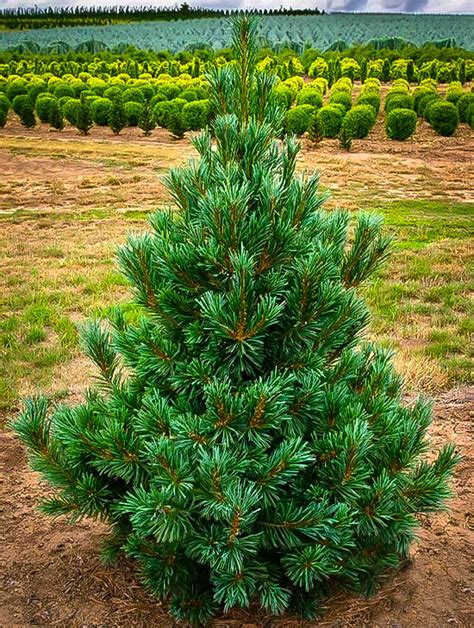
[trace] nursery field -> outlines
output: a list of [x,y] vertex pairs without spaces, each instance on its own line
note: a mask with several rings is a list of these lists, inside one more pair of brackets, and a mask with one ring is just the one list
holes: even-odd
[[[404,143],[387,140],[380,119],[367,139],[355,141],[350,152],[341,150],[337,140],[322,140],[316,148],[305,138],[299,169],[321,172],[321,186],[332,193],[327,206],[371,210],[384,214],[387,231],[394,233],[396,245],[389,263],[364,290],[373,314],[369,335],[397,350],[396,365],[407,381],[407,399],[420,392],[435,398],[435,419],[431,431],[434,446],[454,439],[464,460],[456,469],[455,492],[450,513],[421,522],[420,542],[412,549],[413,560],[370,600],[336,596],[320,622],[305,623],[289,617],[277,620],[250,612],[233,612],[215,622],[214,626],[385,626],[468,626],[473,624],[469,555],[474,541],[472,511],[472,418],[474,410],[473,365],[473,263],[474,207],[472,195],[474,137],[468,125],[461,125],[452,137],[438,136],[424,119],[419,122],[415,135]],[[76,326],[89,316],[105,314],[113,303],[130,301],[128,287],[114,265],[114,252],[128,232],[146,229],[146,214],[169,202],[159,177],[194,153],[188,139],[174,141],[163,128],[144,139],[136,128],[127,128],[117,137],[107,128],[97,127],[91,136],[81,137],[72,126],[55,133],[45,123],[27,130],[12,118],[0,132],[0,376],[0,415],[3,422],[19,410],[19,398],[41,388],[57,399],[78,400],[94,373],[78,347]],[[0,578],[0,624],[43,624],[172,625],[161,606],[142,591],[130,564],[107,568],[100,563],[96,547],[104,531],[100,524],[84,522],[71,528],[60,520],[50,520],[35,512],[35,501],[45,489],[27,467],[22,449],[7,430],[1,433],[0,456],[0,534],[4,566]]]
[[[454,41],[456,45],[468,49],[473,47],[472,29],[474,18],[469,15],[402,15],[392,16],[385,14],[340,14],[327,15],[283,16],[267,16],[261,19],[259,31],[263,44],[278,48],[290,44],[300,51],[309,45],[322,50],[339,48],[342,41],[346,46],[356,43],[363,44],[392,37],[402,38],[416,45],[428,43]],[[226,47],[230,44],[231,23],[226,17],[194,20],[158,22],[142,22],[138,24],[115,24],[103,26],[93,26],[65,27],[60,30],[47,28],[24,31],[0,31],[0,51],[21,44],[44,48],[55,44],[59,41],[72,49],[88,41],[100,42],[100,46],[109,48],[131,45],[144,49],[177,51],[198,46],[211,46],[216,50]]]

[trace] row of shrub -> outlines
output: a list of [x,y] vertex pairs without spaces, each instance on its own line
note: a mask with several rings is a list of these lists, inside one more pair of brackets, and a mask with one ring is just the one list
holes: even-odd
[[436,79],[439,83],[445,83],[454,80],[459,80],[463,83],[474,79],[474,65],[471,60],[459,60],[455,62],[443,62],[436,60],[424,63],[418,66],[410,59],[396,59],[391,62],[388,58],[382,59],[364,59],[359,63],[354,58],[348,57],[337,60],[333,66],[322,57],[316,57],[307,71],[310,78],[323,77],[329,80],[344,77],[365,82],[365,79],[376,78],[384,82],[391,81],[402,78],[412,83],[416,83],[428,78]]
[[[111,98],[96,96],[86,96],[83,91],[80,98],[63,97],[59,99],[50,93],[39,94],[34,105],[27,93],[15,96],[12,103],[12,109],[19,117],[22,124],[27,127],[34,127],[38,117],[41,122],[50,124],[55,128],[60,129],[64,128],[64,119],[83,133],[87,133],[94,123],[99,126],[110,126],[114,132],[118,133],[125,127],[139,126],[147,134],[157,126],[168,128],[174,135],[181,137],[187,130],[197,130],[205,126],[209,122],[211,111],[209,99],[191,101],[181,98],[154,102],[150,99],[143,102],[124,100],[120,93]],[[5,95],[0,93],[0,126],[5,126],[10,105]]]
[[[35,124],[35,112],[41,122],[49,122],[57,128],[61,128],[61,115],[72,125],[77,126],[78,112],[85,103],[90,109],[91,122],[100,126],[109,126],[115,101],[120,101],[123,126],[140,126],[140,119],[146,117],[145,127],[152,124],[167,128],[176,136],[181,136],[186,130],[196,130],[206,125],[212,114],[205,83],[190,77],[176,80],[166,76],[149,84],[143,79],[127,83],[101,84],[89,76],[86,83],[78,79],[87,88],[79,90],[75,80],[50,79],[41,92],[17,77],[10,81],[6,93],[0,95],[0,125],[4,126],[10,103],[7,93],[12,98],[13,109],[27,127]],[[334,83],[330,90],[327,80],[321,77],[305,83],[301,77],[294,77],[278,83],[273,96],[286,110],[284,131],[298,135],[308,132],[315,139],[343,137],[345,142],[366,137],[375,123],[381,104],[379,79],[371,78],[364,83],[353,107],[353,82],[345,76]],[[389,139],[405,140],[416,131],[417,116],[425,117],[437,133],[444,135],[453,135],[459,120],[473,124],[474,94],[463,90],[459,81],[449,84],[444,100],[438,92],[435,81],[427,79],[411,93],[409,83],[403,79],[396,79],[385,99],[385,127]]]
[[[438,91],[435,81],[431,79],[426,79],[411,92],[408,82],[401,80],[395,81],[386,98],[385,105],[385,110],[387,114],[387,123],[392,111],[403,109],[405,113],[403,115],[406,120],[415,120],[414,116],[419,116],[425,118],[437,133],[444,136],[450,136],[454,134],[460,121],[473,125],[473,111],[474,93],[464,91],[461,83],[456,81],[449,84],[444,97]],[[391,116],[392,122],[397,118],[396,114]],[[406,113],[413,110],[412,114]],[[391,128],[397,126],[392,124]]]
[[[52,74],[58,77],[71,74],[76,77],[85,72],[104,80],[124,74],[135,80],[145,73],[155,78],[163,74],[178,77],[183,74],[200,77],[216,66],[221,66],[233,61],[230,49],[214,53],[208,50],[183,51],[172,56],[168,51],[154,52],[138,51],[133,59],[129,50],[114,54],[97,51],[89,53],[85,49],[82,54],[68,53],[61,47],[61,41],[57,45],[51,55],[30,55],[25,50],[21,59],[15,58],[20,54],[0,53],[0,76],[7,77],[11,75],[23,76],[33,72],[37,74]],[[258,66],[259,70],[273,72],[282,80],[296,76],[323,77],[331,85],[342,77],[364,81],[368,78],[376,78],[384,82],[403,78],[412,83],[418,83],[429,77],[440,83],[458,80],[464,83],[474,79],[474,61],[470,58],[445,61],[437,59],[416,63],[412,58],[375,58],[365,55],[357,59],[345,53],[341,58],[335,50],[328,56],[309,48],[299,56],[292,50],[282,51],[279,55],[269,49],[263,49],[258,53],[260,58]]]
[[28,95],[33,104],[40,93],[48,93],[59,98],[65,97],[78,98],[85,92],[87,96],[102,96],[110,98],[118,94],[122,95],[124,101],[144,102],[152,98],[159,100],[170,100],[177,97],[183,97],[189,101],[208,97],[208,82],[203,78],[193,78],[189,75],[183,75],[177,79],[165,74],[161,75],[157,78],[145,75],[138,79],[131,79],[126,76],[113,77],[107,80],[94,77],[87,73],[82,73],[78,78],[68,74],[61,78],[50,75],[39,76],[34,74],[26,75],[22,77],[13,75],[4,80],[0,80],[0,91],[6,94],[11,103],[16,95]]

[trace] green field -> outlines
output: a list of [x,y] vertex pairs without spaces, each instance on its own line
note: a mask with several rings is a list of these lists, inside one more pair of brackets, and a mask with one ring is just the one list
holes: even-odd
[[[329,15],[283,16],[266,16],[261,19],[259,30],[262,45],[277,48],[288,46],[301,52],[306,47],[313,47],[322,51],[332,48],[339,49],[343,46],[373,42],[382,49],[387,38],[399,38],[418,46],[428,43],[439,43],[443,46],[454,45],[468,49],[474,48],[474,16],[433,15],[333,14]],[[230,43],[231,22],[225,17],[174,22],[142,22],[138,24],[115,24],[103,26],[67,27],[59,29],[35,29],[23,32],[17,31],[0,31],[0,49],[10,49],[32,41],[35,48],[45,49],[59,41],[74,49],[85,42],[93,40],[108,48],[131,45],[143,49],[179,51],[199,47],[218,49],[228,47]]]

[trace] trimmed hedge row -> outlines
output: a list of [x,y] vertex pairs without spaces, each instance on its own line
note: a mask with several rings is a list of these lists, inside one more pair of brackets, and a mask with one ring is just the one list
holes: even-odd
[[[120,127],[141,125],[152,128],[158,123],[179,137],[187,130],[198,130],[207,124],[212,114],[205,81],[184,75],[175,78],[165,75],[154,78],[150,76],[131,79],[126,75],[111,77],[107,80],[85,74],[76,77],[68,76],[62,77],[14,76],[0,84],[0,127],[4,125],[11,107],[26,127],[36,124],[35,113],[41,122],[62,128],[62,117],[77,127],[79,114],[83,105],[90,108],[91,120],[98,126],[109,126],[114,101],[121,100]],[[274,90],[274,100],[286,110],[284,128],[287,133],[304,134],[310,129],[315,138],[337,138],[342,132],[348,141],[367,137],[376,120],[381,104],[379,79],[372,77],[367,78],[354,104],[352,99],[353,83],[347,74],[335,82],[326,101],[328,82],[323,76],[317,76],[313,81],[305,82],[299,75],[280,82]],[[396,78],[384,102],[386,134],[389,138],[399,140],[408,139],[416,129],[416,115],[426,118],[434,130],[441,135],[453,135],[460,121],[473,124],[474,92],[464,92],[461,82],[455,81],[448,85],[444,99],[438,92],[435,79],[425,78],[411,93],[409,82],[403,78]]]

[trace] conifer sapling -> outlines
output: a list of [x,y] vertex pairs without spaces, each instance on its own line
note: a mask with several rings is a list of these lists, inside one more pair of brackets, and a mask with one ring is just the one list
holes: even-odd
[[361,342],[369,313],[357,289],[385,260],[391,242],[382,235],[379,217],[359,213],[352,227],[350,213],[324,210],[317,175],[299,177],[294,174],[300,145],[290,136],[279,142],[284,114],[273,101],[274,76],[256,72],[256,24],[247,16],[239,17],[234,33],[235,64],[212,70],[209,78],[216,117],[210,127],[192,140],[200,159],[170,172],[166,182],[178,210],[157,212],[151,219],[152,231],[130,237],[119,253],[119,262],[132,287],[141,312],[138,322],[118,308],[107,324],[91,322],[83,332],[83,347],[98,368],[99,382],[78,406],[52,405],[43,397],[28,400],[14,428],[29,450],[31,464],[56,488],[56,494],[43,500],[42,511],[76,520],[87,515],[107,521],[112,531],[105,552],[111,558],[121,551],[136,559],[145,585],[158,597],[168,601],[171,614],[199,626],[220,610],[257,603],[274,615],[290,609],[308,617],[316,613],[318,599],[341,587],[370,595],[385,572],[406,557],[417,526],[417,513],[439,510],[449,495],[448,483],[457,459],[452,446],[446,446],[430,464],[423,459],[431,408],[422,400],[410,407],[402,403],[402,386],[386,350]]
[[91,109],[90,105],[86,98],[81,94],[80,104],[77,109],[77,113],[76,118],[75,125],[82,135],[87,135],[92,127],[93,125],[93,121]]
[[113,99],[110,113],[109,118],[109,123],[110,127],[115,135],[119,135],[121,131],[127,126],[125,114],[123,101],[122,97],[118,97]]
[[59,130],[62,130],[64,127],[64,118],[62,113],[58,102],[54,101],[52,103],[49,111],[48,120],[52,128]]
[[139,118],[138,123],[139,128],[142,130],[145,136],[150,136],[152,131],[156,128],[157,124],[150,101],[151,100],[146,100]]

